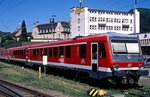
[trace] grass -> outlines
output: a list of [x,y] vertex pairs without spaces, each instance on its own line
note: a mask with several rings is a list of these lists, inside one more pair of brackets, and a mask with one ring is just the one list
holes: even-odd
[[38,76],[38,71],[36,71],[29,69],[23,68],[19,66],[5,63],[4,62],[0,62],[0,77],[3,78],[14,81],[14,82],[23,83],[36,87],[41,88],[51,89],[62,92],[63,93],[67,95],[73,96],[76,95],[77,97],[81,96],[79,97],[84,97],[88,96],[87,93],[87,91],[91,88],[92,88],[91,86],[77,82],[73,81],[74,80],[69,80],[62,77],[52,75],[48,75],[44,76],[42,74],[42,78],[39,79]]
[[[38,71],[33,70],[31,69],[23,68],[20,66],[15,65],[2,62],[0,62],[0,78],[3,78],[14,81],[15,82],[21,83],[25,83],[25,84],[39,88],[53,89],[54,90],[59,91],[65,94],[70,96],[81,97],[89,97],[87,93],[91,88],[97,88],[99,87],[91,86],[87,84],[82,83],[71,80],[58,76],[47,74],[49,75],[43,76],[42,74],[42,78],[38,78]],[[120,89],[110,89],[106,91],[108,91],[108,94],[120,94],[122,93]],[[145,86],[144,89],[148,91],[150,91],[150,86]],[[130,91],[134,91],[134,88],[133,90]],[[130,95],[126,96],[127,97]]]

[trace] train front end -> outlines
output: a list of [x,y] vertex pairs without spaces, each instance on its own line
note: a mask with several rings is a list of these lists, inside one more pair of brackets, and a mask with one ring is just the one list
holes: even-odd
[[110,67],[112,72],[112,74],[115,79],[115,81],[119,82],[123,84],[137,84],[140,77],[141,76],[148,75],[148,71],[143,69],[144,67],[143,57],[140,45],[139,44],[139,39],[137,37],[133,37],[129,36],[131,37],[112,37],[109,39],[111,51],[112,59],[112,63]]

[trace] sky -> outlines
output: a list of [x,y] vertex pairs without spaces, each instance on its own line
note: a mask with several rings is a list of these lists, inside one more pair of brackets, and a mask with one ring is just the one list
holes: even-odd
[[[27,29],[28,32],[32,32],[34,25],[34,23],[38,21],[39,22],[38,24],[50,23],[49,22],[49,21],[53,14],[54,16],[55,14],[55,21],[69,21],[70,19],[70,8],[77,6],[78,8],[79,4],[79,0],[0,0],[0,31],[7,32],[12,32],[14,31],[21,26],[22,21],[25,20],[26,25]],[[134,7],[134,0],[83,0],[83,6],[92,9],[108,10],[121,11],[128,11]],[[150,0],[137,0],[137,3],[136,7],[139,8],[146,8],[150,9]]]

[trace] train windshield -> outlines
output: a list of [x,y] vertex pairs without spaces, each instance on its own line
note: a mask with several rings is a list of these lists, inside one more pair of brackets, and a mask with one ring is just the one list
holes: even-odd
[[111,40],[111,44],[113,53],[116,54],[139,54],[140,52],[138,41],[139,40]]

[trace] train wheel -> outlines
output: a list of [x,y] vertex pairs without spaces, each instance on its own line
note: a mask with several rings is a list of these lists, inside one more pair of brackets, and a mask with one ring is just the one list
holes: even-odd
[[81,81],[85,82],[86,81],[89,79],[89,74],[87,73],[81,73],[80,77],[81,75]]
[[73,78],[77,81],[85,82],[86,81],[89,79],[89,74],[84,72],[77,72],[75,78]]

